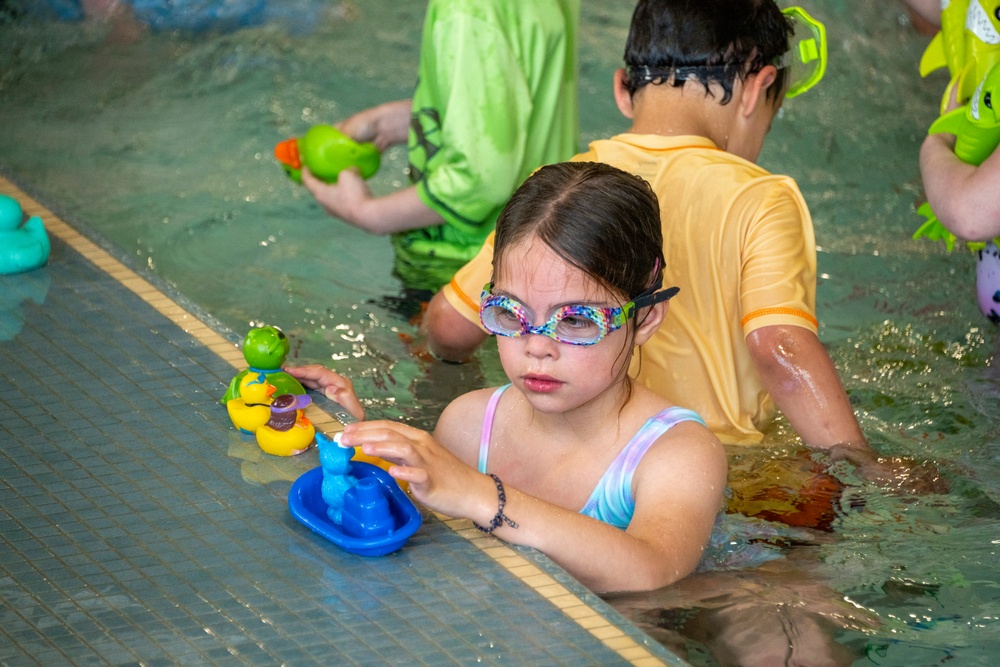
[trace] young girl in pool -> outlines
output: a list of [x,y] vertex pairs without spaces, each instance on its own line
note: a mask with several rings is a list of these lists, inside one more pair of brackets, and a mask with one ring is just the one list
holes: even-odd
[[[497,222],[493,281],[484,288],[480,317],[485,327],[497,336],[498,353],[510,385],[471,392],[453,401],[442,414],[433,435],[389,420],[347,425],[340,442],[391,462],[390,475],[408,483],[411,493],[428,508],[451,516],[471,519],[479,529],[516,544],[538,548],[594,591],[648,590],[665,586],[695,571],[725,498],[726,460],[722,446],[694,412],[673,405],[630,379],[626,373],[635,347],[642,345],[661,323],[675,289],[661,289],[662,241],[657,199],[645,181],[605,164],[580,162],[551,165],[538,170],[515,193]],[[354,394],[349,382],[324,367],[313,366],[287,369],[305,383],[339,400]]]

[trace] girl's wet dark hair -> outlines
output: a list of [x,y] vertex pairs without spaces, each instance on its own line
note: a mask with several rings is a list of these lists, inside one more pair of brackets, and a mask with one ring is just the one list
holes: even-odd
[[533,234],[563,259],[621,298],[623,303],[642,293],[661,277],[664,261],[658,200],[650,185],[643,179],[603,163],[585,162],[568,162],[541,167],[515,192],[499,217],[496,228],[493,263],[495,276],[503,272],[507,250]]
[[[789,38],[792,33],[792,22],[784,16],[773,0],[639,0],[633,15],[625,51],[626,87],[631,95],[644,85],[667,83],[676,87],[693,78],[701,82],[709,94],[713,82],[720,84],[724,90],[721,104],[731,101],[734,82],[757,72],[778,59],[789,49]],[[785,87],[788,70],[778,68],[778,77],[766,93],[769,100],[777,99]]]

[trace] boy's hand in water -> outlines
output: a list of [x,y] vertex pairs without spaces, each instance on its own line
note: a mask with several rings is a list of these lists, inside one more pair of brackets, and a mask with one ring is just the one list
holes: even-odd
[[830,449],[831,462],[846,460],[856,465],[859,476],[891,492],[918,495],[947,493],[949,489],[948,481],[935,466],[928,462],[920,463],[904,457],[885,457],[877,455],[873,450],[867,448],[863,449],[844,445],[837,445]]
[[364,420],[365,412],[355,392],[351,380],[321,365],[316,364],[297,367],[292,366],[284,367],[283,370],[299,380],[305,387],[320,391],[328,398],[343,406],[350,414],[360,420]]
[[340,440],[341,446],[359,447],[365,455],[381,458],[394,464],[388,472],[395,479],[408,482],[410,491],[416,499],[431,509],[455,518],[470,518],[478,522],[488,524],[497,511],[497,494],[495,484],[490,478],[467,465],[434,439],[430,433],[400,423],[388,421],[371,421],[346,425]]

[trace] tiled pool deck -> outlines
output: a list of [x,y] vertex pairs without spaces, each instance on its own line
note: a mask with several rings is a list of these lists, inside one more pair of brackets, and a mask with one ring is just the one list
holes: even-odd
[[[289,459],[264,455],[251,438],[237,434],[218,400],[243,360],[233,335],[205,321],[1,177],[0,192],[18,198],[27,213],[42,216],[53,243],[48,266],[22,275],[0,276],[0,533],[0,665],[448,665],[678,665],[682,663],[540,554],[479,536],[469,523],[424,513],[424,524],[401,551],[378,559],[350,555],[297,523],[288,512],[287,496],[292,480],[318,464],[315,450]],[[338,429],[319,399],[308,415],[326,433]]]

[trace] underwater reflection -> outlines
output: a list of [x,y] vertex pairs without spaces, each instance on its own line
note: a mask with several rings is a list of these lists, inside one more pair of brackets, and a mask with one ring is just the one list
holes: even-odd
[[881,625],[878,616],[820,582],[813,571],[815,558],[808,547],[798,547],[783,560],[772,561],[752,569],[723,572],[697,573],[670,587],[651,593],[614,595],[606,598],[609,603],[657,640],[693,664],[762,666],[785,665],[849,665],[863,655],[837,640],[840,631],[871,632]]
[[25,318],[25,305],[32,302],[38,305],[43,305],[48,294],[51,282],[51,277],[47,269],[43,267],[30,272],[8,276],[0,276],[0,342],[13,340],[22,330]]

